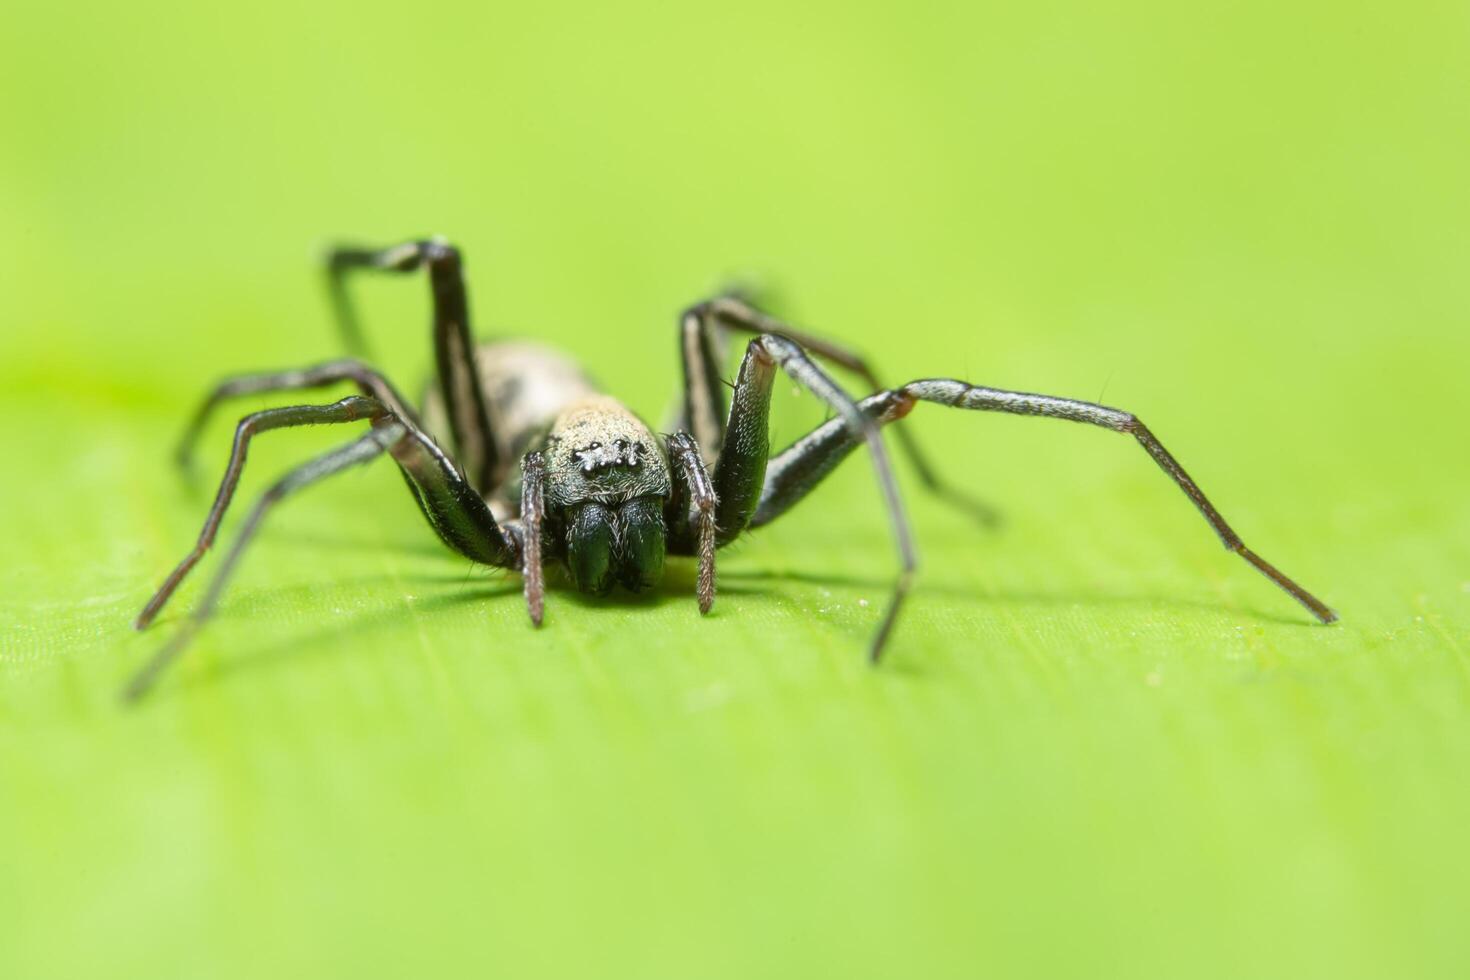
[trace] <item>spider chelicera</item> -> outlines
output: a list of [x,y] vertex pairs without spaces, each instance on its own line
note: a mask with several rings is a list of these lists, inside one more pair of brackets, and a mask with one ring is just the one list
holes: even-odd
[[[197,412],[178,449],[185,464],[208,417],[223,401],[238,396],[352,383],[360,392],[337,402],[266,409],[239,420],[228,466],[197,543],[160,586],[135,621],[146,628],[212,543],[235,491],[251,439],[263,431],[294,426],[367,421],[370,432],[285,474],[258,501],[190,618],[127,685],[127,697],[139,697],[207,621],[243,551],[274,504],[315,481],[386,454],[399,466],[428,523],[450,549],[476,562],[521,572],[530,620],[539,625],[543,619],[545,561],[560,562],[579,591],[603,595],[617,584],[638,592],[659,582],[666,554],[696,556],[698,608],[707,613],[715,597],[715,551],[749,530],[769,524],[799,502],[857,446],[866,442],[893,527],[901,569],[868,651],[878,661],[910,584],[916,550],[878,427],[905,418],[917,403],[1073,420],[1131,435],[1192,501],[1222,541],[1326,623],[1337,618],[1327,606],[1248,548],[1167,450],[1133,414],[1094,403],[978,386],[954,379],[927,379],[885,389],[859,356],[837,344],[791,329],[734,292],[692,306],[681,315],[678,335],[684,375],[683,401],[672,435],[657,435],[626,407],[598,390],[571,358],[548,347],[520,341],[474,342],[459,250],[439,238],[378,249],[336,248],[325,263],[337,317],[351,352],[366,350],[344,283],[349,270],[429,271],[437,381],[419,413],[378,370],[356,356],[301,369],[233,377],[216,386]],[[772,457],[768,425],[772,384],[779,368],[827,405],[835,416]],[[720,340],[730,331],[752,334],[726,406]],[[903,428],[895,432],[926,488],[961,501],[937,476]],[[854,401],[812,357],[856,373],[874,393]]]

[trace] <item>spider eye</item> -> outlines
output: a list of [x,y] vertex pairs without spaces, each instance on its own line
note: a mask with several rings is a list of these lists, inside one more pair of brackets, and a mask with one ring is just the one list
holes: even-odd
[[631,591],[637,592],[656,585],[661,578],[665,552],[665,531],[660,497],[646,496],[636,498],[624,504],[618,513],[622,532],[618,560],[618,577],[622,584]]
[[566,539],[566,564],[578,590],[585,593],[604,594],[613,586],[613,552],[614,532],[611,512],[599,502],[584,502],[573,509],[567,522]]

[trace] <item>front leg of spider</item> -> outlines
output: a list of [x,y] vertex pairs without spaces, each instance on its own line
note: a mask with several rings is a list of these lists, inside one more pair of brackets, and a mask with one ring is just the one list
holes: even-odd
[[769,408],[774,375],[779,368],[828,407],[838,416],[833,421],[855,441],[868,445],[874,471],[891,524],[900,567],[885,613],[869,645],[869,660],[879,661],[911,583],[917,560],[916,548],[891,465],[875,421],[789,337],[765,333],[749,342],[735,383],[723,444],[714,472],[716,541],[723,547],[751,526],[759,508],[769,457]]

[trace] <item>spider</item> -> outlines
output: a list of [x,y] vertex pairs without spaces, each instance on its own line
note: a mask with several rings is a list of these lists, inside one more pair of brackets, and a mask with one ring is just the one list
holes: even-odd
[[[905,418],[918,403],[1071,420],[1131,435],[1191,500],[1224,543],[1327,624],[1337,618],[1326,605],[1247,547],[1181,466],[1135,415],[1098,404],[935,378],[886,389],[857,353],[774,320],[738,292],[724,293],[683,311],[677,332],[683,369],[683,397],[673,433],[661,436],[593,384],[572,359],[548,347],[523,341],[474,342],[460,250],[436,237],[383,248],[338,247],[328,251],[325,264],[333,307],[351,357],[300,369],[232,377],[216,386],[193,416],[176,453],[186,466],[207,419],[222,402],[239,396],[352,383],[359,392],[330,404],[307,404],[256,411],[239,420],[225,474],[196,543],[139,613],[135,628],[147,627],[212,544],[234,495],[252,438],[273,428],[366,421],[368,433],[289,472],[259,498],[192,615],[127,685],[125,696],[139,698],[207,621],[246,547],[276,503],[308,485],[386,454],[395,461],[430,527],[447,547],[475,562],[520,572],[530,619],[539,627],[543,618],[546,561],[559,562],[583,593],[605,594],[618,584],[637,593],[658,583],[667,554],[696,557],[698,607],[707,614],[715,598],[715,552],[747,531],[770,524],[800,502],[855,448],[866,443],[891,523],[901,567],[867,653],[877,663],[911,584],[916,548],[878,428]],[[345,281],[352,270],[405,273],[428,270],[437,376],[419,413],[382,374],[362,359],[366,348]],[[768,423],[772,384],[779,369],[826,404],[835,415],[776,455],[770,453]],[[730,331],[751,335],[727,406],[719,354]],[[901,427],[898,440],[926,489],[958,501]],[[813,357],[855,373],[873,393],[854,401]]]

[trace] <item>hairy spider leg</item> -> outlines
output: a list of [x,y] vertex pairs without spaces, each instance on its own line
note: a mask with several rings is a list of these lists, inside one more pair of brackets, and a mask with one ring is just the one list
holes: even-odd
[[452,244],[437,238],[412,241],[386,248],[336,247],[327,252],[326,267],[330,293],[337,318],[349,351],[360,355],[366,350],[364,336],[345,284],[346,272],[357,269],[406,274],[427,267],[433,303],[433,336],[437,376],[447,415],[452,447],[474,487],[486,494],[497,485],[509,460],[502,460],[492,435],[492,417],[477,368],[461,254]]

